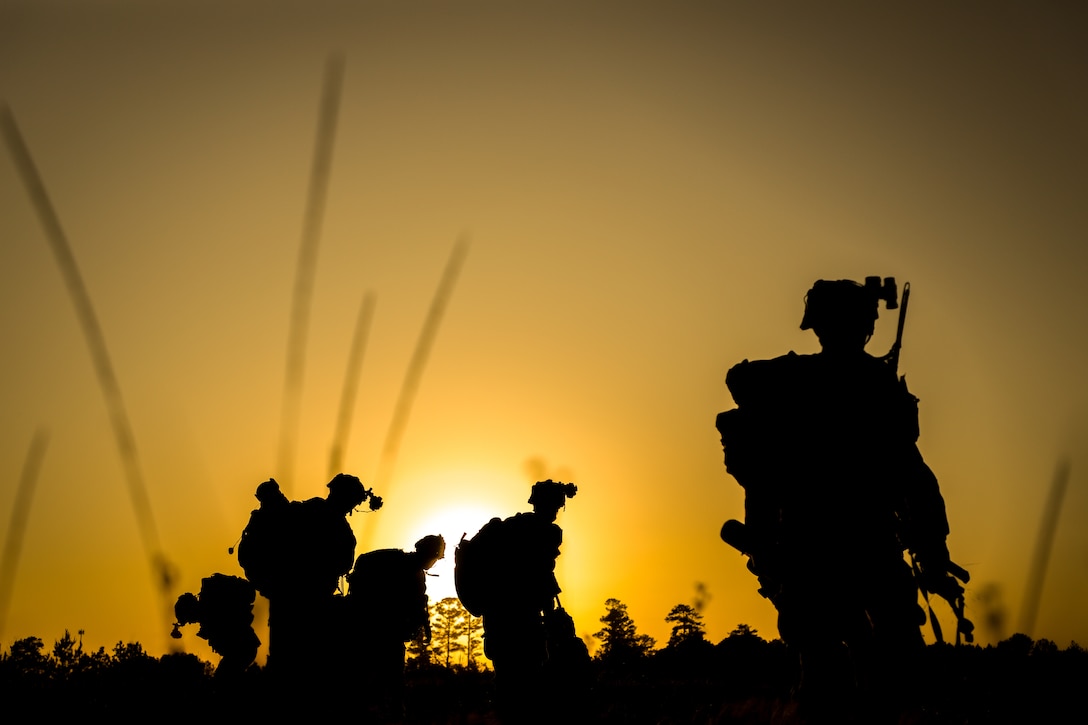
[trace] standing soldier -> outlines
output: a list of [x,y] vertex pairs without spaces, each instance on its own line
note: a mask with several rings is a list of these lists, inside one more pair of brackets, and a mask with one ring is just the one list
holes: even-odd
[[355,476],[339,473],[327,485],[329,492],[325,498],[315,497],[305,501],[287,502],[273,480],[261,484],[256,494],[262,506],[252,514],[239,545],[239,560],[251,581],[269,601],[269,667],[281,681],[301,685],[304,692],[321,694],[328,687],[342,654],[334,638],[340,578],[348,573],[354,560],[356,540],[347,516],[369,498],[371,511],[379,509],[383,502]]
[[275,585],[285,563],[286,552],[290,537],[285,534],[289,529],[290,502],[282,492],[275,479],[270,479],[258,485],[254,495],[260,506],[253,510],[237,546],[238,558],[247,578],[261,595],[269,599],[273,599]]
[[361,691],[363,704],[377,714],[379,722],[399,722],[404,720],[403,690],[404,683],[405,644],[422,633],[425,644],[431,640],[430,616],[426,586],[427,571],[445,556],[445,541],[441,535],[428,535],[417,541],[412,552],[395,549],[376,550],[360,555],[348,577],[346,634],[354,657],[360,658],[361,667],[351,667],[356,679],[350,686]]
[[553,573],[562,541],[562,529],[555,523],[558,512],[578,490],[574,484],[546,480],[534,484],[528,501],[533,507],[533,512],[517,514],[504,520],[492,519],[472,540],[464,541],[458,548],[455,574],[458,593],[466,609],[482,618],[485,654],[494,664],[499,714],[504,722],[521,723],[543,721],[554,696],[544,690],[544,667],[548,657],[545,618],[553,612],[560,589]]
[[[917,401],[894,370],[902,335],[886,358],[872,357],[864,349],[873,332],[880,298],[892,309],[898,304],[894,280],[869,277],[864,285],[849,280],[817,281],[807,295],[801,330],[814,330],[822,349],[817,355],[788,355],[764,361],[743,361],[730,370],[725,381],[738,407],[717,416],[727,469],[745,489],[745,523],[726,522],[721,537],[750,556],[749,567],[759,578],[762,593],[777,606],[780,636],[801,658],[802,678],[798,693],[802,705],[822,714],[851,700],[855,689],[886,702],[903,685],[924,645],[920,630],[926,615],[918,603],[918,588],[951,596],[962,606],[962,589],[947,572],[954,571],[966,581],[966,572],[950,563],[946,540],[949,530],[938,482],[918,451]],[[959,610],[961,632],[970,636],[970,625]],[[903,559],[904,548],[911,552],[915,571]]]

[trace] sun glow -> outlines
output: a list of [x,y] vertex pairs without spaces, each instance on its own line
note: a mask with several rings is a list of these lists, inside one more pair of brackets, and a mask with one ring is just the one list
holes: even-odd
[[428,593],[432,602],[448,597],[457,597],[454,585],[454,552],[458,543],[463,536],[470,538],[489,520],[501,512],[489,511],[479,506],[464,506],[433,511],[432,515],[422,518],[409,537],[413,542],[429,534],[439,534],[444,537],[446,544],[445,557],[436,563],[428,573]]
[[519,487],[520,499],[527,499],[529,487],[515,476],[473,467],[464,469],[438,469],[417,474],[399,484],[389,498],[392,503],[400,502],[411,492],[412,506],[390,506],[388,511],[382,510],[376,515],[391,514],[381,522],[382,535],[377,538],[385,545],[410,550],[418,539],[431,534],[443,535],[446,543],[445,557],[430,570],[428,580],[429,595],[432,602],[456,595],[453,579],[454,551],[462,536],[472,537],[492,517],[506,517],[524,509],[510,496],[511,489]]

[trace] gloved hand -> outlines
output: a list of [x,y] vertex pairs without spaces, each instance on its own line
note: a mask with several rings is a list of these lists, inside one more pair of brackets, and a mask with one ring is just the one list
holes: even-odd
[[920,574],[919,586],[928,592],[943,595],[949,592],[950,586],[959,587],[959,592],[963,591],[956,580],[949,574],[950,556],[946,543],[943,539],[938,542],[931,542],[912,551],[913,557]]

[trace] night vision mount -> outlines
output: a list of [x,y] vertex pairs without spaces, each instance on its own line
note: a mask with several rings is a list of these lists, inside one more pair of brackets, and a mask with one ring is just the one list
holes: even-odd
[[[864,287],[878,302],[882,299],[885,303],[887,310],[898,309],[898,295],[896,282],[894,277],[884,277],[883,280],[878,276],[867,276],[864,283]],[[904,297],[909,289],[909,282],[904,289]]]
[[384,501],[383,503],[383,498],[373,493],[373,489],[364,489],[364,501],[368,501],[369,509],[371,511],[376,511],[382,508]]

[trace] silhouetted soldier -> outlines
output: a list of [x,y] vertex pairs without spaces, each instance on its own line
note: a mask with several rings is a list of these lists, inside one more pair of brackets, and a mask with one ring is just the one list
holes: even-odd
[[238,558],[247,578],[262,596],[271,599],[274,595],[275,584],[286,564],[287,548],[290,544],[291,536],[285,532],[290,532],[290,503],[274,479],[270,479],[258,485],[254,495],[260,503],[259,508],[253,511],[238,543]]
[[[494,664],[499,715],[504,721],[516,723],[543,721],[555,699],[545,688],[544,665],[548,657],[544,616],[555,609],[559,587],[553,571],[562,541],[562,530],[555,522],[559,509],[564,507],[566,498],[575,496],[576,485],[548,480],[533,485],[529,502],[534,507],[531,513],[520,513],[504,520],[492,519],[467,545],[486,542],[487,550],[479,555],[487,560],[490,580],[481,584],[487,590],[479,605],[464,604],[473,614],[482,615],[484,651]],[[468,571],[458,575],[458,592],[463,604],[474,599],[467,589]],[[462,567],[462,556],[459,552],[457,566]]]
[[356,539],[346,517],[369,497],[371,510],[380,509],[382,502],[354,476],[339,474],[328,483],[328,496],[285,504],[273,480],[262,484],[257,491],[262,507],[253,513],[239,545],[239,559],[255,585],[269,600],[269,669],[280,682],[298,686],[303,696],[314,695],[318,701],[333,686],[335,673],[345,656],[338,643],[336,627],[339,612],[336,594],[342,576],[346,575],[353,563]]
[[738,407],[718,416],[727,469],[745,489],[745,524],[726,522],[721,537],[750,556],[749,568],[760,577],[761,590],[778,608],[780,635],[800,655],[803,675],[798,697],[819,712],[860,685],[864,692],[880,697],[881,690],[908,687],[903,683],[924,643],[919,629],[926,617],[918,602],[918,586],[902,552],[909,547],[923,586],[934,592],[951,582],[945,507],[936,479],[918,451],[917,402],[888,359],[897,357],[902,331],[888,358],[875,358],[863,350],[874,330],[879,298],[896,307],[894,279],[869,278],[864,286],[848,280],[817,281],[807,295],[801,330],[813,329],[820,341],[821,353],[810,355],[789,354],[770,360],[739,363],[728,372],[726,382]]
[[351,668],[356,676],[350,687],[363,693],[360,700],[375,719],[385,722],[400,722],[404,716],[403,702],[405,643],[414,639],[422,632],[424,642],[429,645],[431,638],[430,617],[425,575],[445,554],[445,541],[441,535],[428,535],[417,541],[412,552],[395,549],[376,550],[360,555],[348,577],[346,637],[359,666]]
[[366,500],[368,492],[357,477],[339,473],[328,484],[329,492],[325,498],[316,497],[291,504],[292,533],[291,542],[276,595],[270,602],[270,638],[277,667],[288,667],[296,676],[315,684],[328,682],[330,670],[341,664],[336,639],[337,604],[333,596],[338,590],[341,578],[349,572],[354,561],[356,538],[346,516]]
[[207,640],[213,651],[222,656],[215,672],[216,677],[235,677],[242,674],[255,660],[260,641],[252,627],[256,591],[251,583],[239,577],[217,573],[202,580],[199,594],[185,593],[178,598],[174,608],[177,621],[171,634],[174,638],[181,638],[180,627],[192,623],[200,624],[197,636]]

